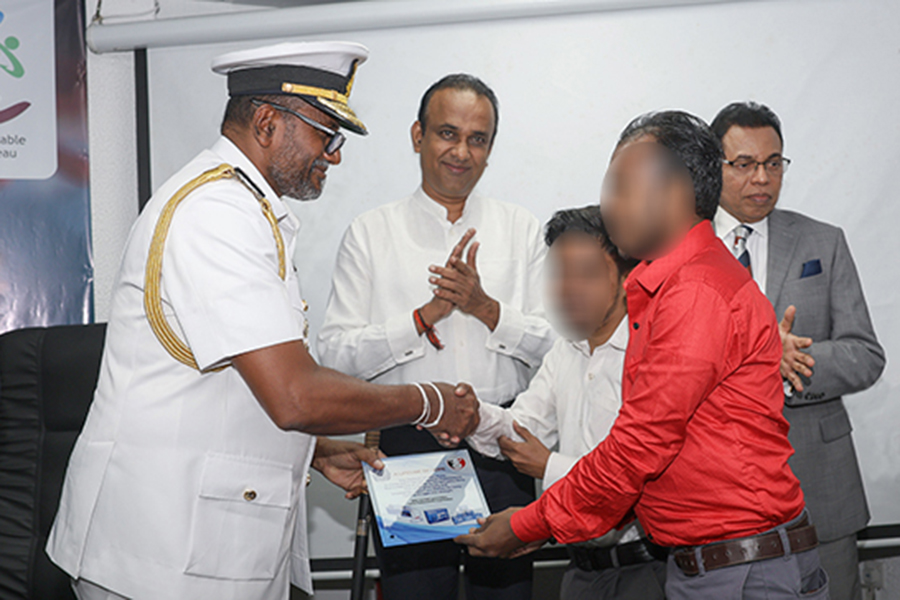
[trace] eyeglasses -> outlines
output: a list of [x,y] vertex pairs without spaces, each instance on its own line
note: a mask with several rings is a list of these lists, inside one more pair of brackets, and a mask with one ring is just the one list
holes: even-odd
[[730,161],[723,159],[723,163],[728,165],[735,169],[737,173],[743,176],[748,176],[756,172],[761,164],[768,175],[774,177],[781,177],[787,170],[791,162],[790,158],[778,156],[768,158],[764,161],[757,161],[752,159],[742,158]]
[[347,138],[341,132],[333,130],[300,113],[281,105],[256,99],[251,99],[251,103],[257,106],[261,106],[267,104],[271,106],[275,109],[295,116],[308,125],[330,137],[329,138],[324,149],[325,154],[331,155],[337,152],[343,145]]

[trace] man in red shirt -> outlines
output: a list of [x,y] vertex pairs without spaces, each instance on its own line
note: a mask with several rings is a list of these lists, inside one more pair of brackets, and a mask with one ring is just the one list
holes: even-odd
[[479,529],[457,539],[475,555],[516,556],[538,547],[551,537],[567,544],[600,536],[635,512],[653,541],[670,548],[666,591],[668,599],[727,598],[828,598],[827,579],[819,564],[815,529],[809,521],[799,483],[786,463],[793,451],[787,439],[788,425],[782,414],[783,390],[779,371],[781,345],[775,313],[749,275],[714,234],[711,224],[721,190],[721,147],[704,122],[686,113],[671,111],[645,115],[632,122],[622,134],[605,178],[601,206],[611,237],[624,254],[643,260],[625,281],[631,334],[625,360],[622,409],[608,437],[532,505],[492,515]]

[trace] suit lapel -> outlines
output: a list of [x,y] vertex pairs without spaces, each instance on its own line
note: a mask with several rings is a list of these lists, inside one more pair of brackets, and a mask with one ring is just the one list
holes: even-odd
[[769,226],[769,241],[767,265],[766,295],[775,307],[777,305],[798,241],[798,239],[792,230],[794,220],[791,215],[776,209],[769,216],[768,220]]

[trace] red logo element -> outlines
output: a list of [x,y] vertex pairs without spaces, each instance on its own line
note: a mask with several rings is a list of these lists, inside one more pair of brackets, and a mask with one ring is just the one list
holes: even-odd
[[455,457],[447,461],[448,466],[453,470],[460,470],[464,468],[466,464],[465,458],[461,457]]
[[30,102],[23,101],[4,109],[0,109],[0,125],[17,117],[30,107]]

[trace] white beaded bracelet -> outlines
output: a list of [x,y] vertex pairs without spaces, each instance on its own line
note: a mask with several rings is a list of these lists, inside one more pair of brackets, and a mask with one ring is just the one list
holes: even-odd
[[421,415],[410,424],[415,425],[419,425],[425,422],[430,417],[431,411],[430,402],[424,389],[419,383],[412,383],[420,392],[423,402],[423,410]]
[[434,383],[430,382],[426,382],[425,386],[427,385],[434,389],[438,396],[439,400],[439,410],[437,418],[433,422],[429,423],[423,423],[423,427],[428,428],[434,427],[439,424],[444,414],[445,406],[445,401],[443,396],[440,390]]

